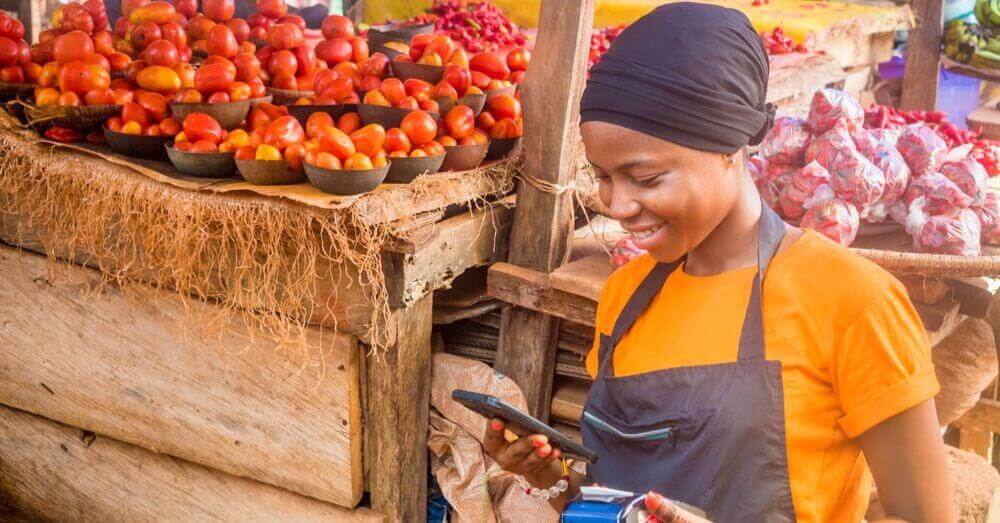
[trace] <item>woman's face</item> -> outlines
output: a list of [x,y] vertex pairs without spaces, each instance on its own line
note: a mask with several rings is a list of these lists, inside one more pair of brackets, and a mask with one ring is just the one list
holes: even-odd
[[734,156],[732,161],[723,154],[698,151],[609,123],[594,121],[580,125],[588,160],[593,166],[600,183],[600,196],[613,218],[619,220],[624,229],[634,234],[637,246],[648,251],[658,261],[671,263],[704,241],[729,213],[740,193],[743,162]]

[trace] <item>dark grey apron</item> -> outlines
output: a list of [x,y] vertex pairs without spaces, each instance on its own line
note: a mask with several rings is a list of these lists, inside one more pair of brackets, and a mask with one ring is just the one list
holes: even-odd
[[[742,329],[737,362],[666,369],[637,375],[618,377],[614,375],[613,358],[614,348],[647,307],[680,262],[656,265],[630,298],[614,325],[611,336],[600,335],[598,372],[586,402],[581,426],[584,444],[599,454],[599,461],[589,467],[589,480],[604,486],[642,493],[650,490],[704,509],[711,520],[720,522],[795,521],[795,515],[789,486],[785,439],[781,362],[765,360],[761,306],[762,279],[785,234],[785,224],[770,208],[762,204],[757,269]],[[669,350],[670,339],[662,339],[663,350]]]

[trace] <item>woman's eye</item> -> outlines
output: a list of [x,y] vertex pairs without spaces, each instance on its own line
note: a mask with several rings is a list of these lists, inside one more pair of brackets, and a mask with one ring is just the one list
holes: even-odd
[[633,178],[633,182],[637,185],[645,187],[649,187],[655,185],[659,180],[661,176],[660,173],[656,175],[642,178]]

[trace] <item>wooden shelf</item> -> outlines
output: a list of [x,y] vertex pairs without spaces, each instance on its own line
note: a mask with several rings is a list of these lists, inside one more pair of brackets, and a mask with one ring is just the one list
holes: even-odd
[[994,82],[1000,82],[1000,69],[986,69],[960,63],[946,56],[942,55],[941,60],[942,67],[949,71],[955,72],[963,75],[977,78],[982,80]]

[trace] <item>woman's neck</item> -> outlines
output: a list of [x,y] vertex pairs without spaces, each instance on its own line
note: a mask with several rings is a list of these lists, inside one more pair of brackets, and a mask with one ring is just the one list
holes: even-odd
[[696,276],[707,276],[755,265],[757,260],[757,243],[762,204],[757,190],[749,176],[742,176],[741,190],[732,209],[706,239],[688,253],[684,268],[685,273]]

